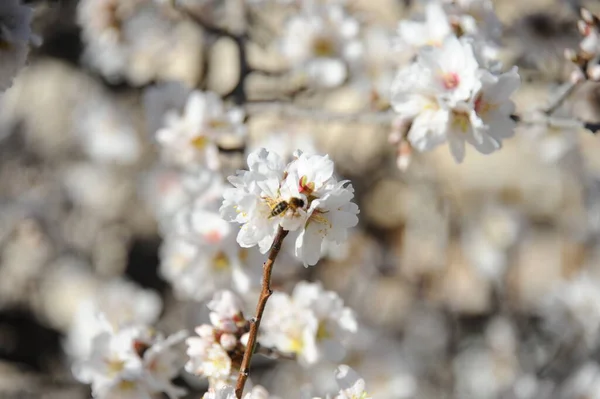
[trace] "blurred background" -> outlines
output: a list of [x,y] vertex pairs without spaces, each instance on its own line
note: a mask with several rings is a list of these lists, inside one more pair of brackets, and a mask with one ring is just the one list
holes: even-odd
[[[362,327],[346,361],[364,377],[373,398],[600,399],[600,140],[590,133],[571,128],[520,127],[501,151],[486,157],[469,150],[464,164],[456,165],[445,146],[427,154],[413,154],[409,166],[401,171],[396,164],[396,147],[388,142],[391,124],[364,118],[352,121],[328,119],[326,113],[364,114],[387,109],[358,85],[348,84],[325,90],[306,88],[303,79],[289,72],[275,43],[286,19],[295,12],[290,4],[251,4],[248,18],[240,22],[240,1],[185,1],[186,13],[169,8],[168,0],[137,6],[145,1],[28,0],[35,11],[33,29],[43,42],[31,51],[29,62],[0,101],[0,398],[87,398],[90,389],[73,380],[70,363],[86,324],[77,323],[82,302],[117,308],[128,301],[144,301],[158,328],[170,333],[200,323],[203,303],[177,297],[161,269],[161,241],[156,205],[178,184],[176,173],[161,166],[155,135],[168,109],[182,109],[190,89],[212,90],[231,104],[259,103],[261,112],[247,112],[247,137],[226,139],[219,143],[219,157],[227,171],[243,168],[246,152],[284,134],[285,145],[307,144],[335,159],[337,174],[354,182],[361,219],[348,244],[334,250],[314,268],[284,267],[274,283],[283,290],[300,280],[322,281],[326,288],[337,291],[357,314]],[[518,65],[523,84],[514,98],[519,114],[544,106],[573,69],[562,53],[578,45],[578,2],[549,0],[496,0],[494,4],[503,28],[500,57],[505,66]],[[422,3],[405,0],[347,0],[347,6],[367,26],[393,35],[400,20],[422,12]],[[301,370],[295,363],[261,361],[256,379],[284,399],[325,369]],[[589,122],[600,122],[600,86],[589,82],[578,88],[557,115],[572,115]],[[125,49],[106,49],[92,40],[94,28],[117,25],[129,47]],[[282,112],[268,103],[284,102],[323,111],[324,117]],[[176,382],[190,390],[189,398],[200,398],[206,386],[185,375]],[[125,7],[126,19],[110,21],[116,7]],[[584,5],[600,12],[598,1]],[[398,60],[411,58],[398,53]]]

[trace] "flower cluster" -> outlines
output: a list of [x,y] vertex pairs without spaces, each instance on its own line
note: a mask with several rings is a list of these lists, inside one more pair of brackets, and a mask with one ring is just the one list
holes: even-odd
[[482,66],[477,53],[471,41],[450,36],[443,41],[442,47],[426,47],[420,50],[417,61],[398,72],[392,90],[392,106],[402,120],[410,125],[407,136],[408,142],[419,151],[429,150],[445,142],[449,144],[451,153],[457,162],[461,162],[465,155],[465,143],[468,143],[484,154],[488,154],[501,148],[502,140],[513,135],[514,121],[510,118],[515,106],[509,98],[520,85],[520,78],[515,68],[502,74],[495,74]]
[[133,324],[116,327],[107,324],[104,331],[97,335],[93,340],[92,349],[89,357],[75,364],[73,370],[74,375],[79,381],[91,384],[93,397],[103,399],[118,398],[149,398],[160,393],[165,393],[170,399],[179,398],[185,394],[185,390],[174,385],[170,382],[178,373],[181,366],[178,355],[171,348],[183,340],[188,333],[184,331],[166,338],[153,330],[146,326]]
[[164,277],[172,283],[179,297],[189,299],[204,300],[217,290],[232,288],[241,293],[247,293],[259,280],[259,269],[260,261],[251,250],[239,247],[236,243],[236,231],[231,224],[221,219],[218,210],[225,187],[219,174],[205,170],[187,176],[187,191],[193,199],[178,207],[173,216],[164,223],[165,240],[161,250],[161,270]]
[[[335,372],[335,376],[340,390],[332,399],[373,399],[365,390],[365,382],[353,369],[346,365],[340,365]],[[203,397],[203,399],[236,399],[233,387],[225,385],[217,389],[210,389]],[[261,386],[254,386],[251,390],[243,396],[243,399],[277,399],[277,397],[271,395]],[[320,399],[322,398],[314,397],[311,399]],[[329,395],[327,398],[331,398]]]
[[324,290],[320,283],[299,282],[294,289],[291,296],[281,292],[275,292],[270,300],[261,325],[262,331],[259,341],[262,346],[273,347],[282,352],[295,355],[300,364],[307,366],[313,365],[321,360],[340,361],[345,355],[345,349],[343,345],[358,328],[356,319],[352,310],[344,306],[342,299],[334,292]]
[[295,160],[287,164],[276,154],[260,148],[248,156],[248,171],[241,171],[228,179],[234,187],[225,190],[223,203],[220,209],[221,215],[225,220],[242,224],[236,240],[243,248],[249,248],[257,245],[262,253],[267,252],[271,246],[279,227],[289,231],[298,231],[295,249],[296,256],[304,262],[305,266],[318,263],[324,241],[343,242],[347,235],[347,230],[358,223],[358,206],[350,201],[354,196],[353,186],[346,181],[338,181],[334,176],[334,165],[328,156],[310,155],[297,152]]
[[239,369],[245,348],[244,344],[247,339],[248,323],[242,313],[240,300],[230,291],[221,291],[216,293],[213,299],[209,304],[211,324],[202,324],[195,329],[197,336],[190,337],[186,341],[188,347],[187,352],[189,359],[185,367],[188,372],[208,378],[211,387],[218,387],[224,384],[231,383],[231,379],[236,377],[235,371]]
[[588,10],[582,7],[580,14],[581,18],[577,23],[578,30],[583,37],[577,50],[569,49],[565,49],[565,57],[576,65],[577,69],[571,74],[571,80],[575,82],[583,80],[587,78],[596,81],[600,80],[600,19]]

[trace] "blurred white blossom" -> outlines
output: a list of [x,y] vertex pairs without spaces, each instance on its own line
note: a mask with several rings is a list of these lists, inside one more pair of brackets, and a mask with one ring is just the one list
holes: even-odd
[[162,309],[162,302],[159,296],[154,291],[141,288],[127,280],[114,280],[102,286],[87,299],[81,302],[75,315],[66,343],[66,351],[75,358],[81,359],[87,357],[90,352],[93,338],[104,330],[107,323],[116,330],[121,326],[132,324],[150,325],[156,322]]
[[307,6],[299,13],[290,18],[286,23],[285,30],[280,45],[280,49],[285,58],[294,66],[299,66],[307,75],[312,83],[322,87],[333,87],[338,86],[344,82],[348,75],[348,68],[347,61],[351,60],[360,55],[361,45],[358,36],[360,29],[358,21],[346,13],[340,5],[327,4],[322,6],[312,7]]
[[281,292],[275,292],[269,301],[261,326],[262,331],[259,342],[266,347],[274,347],[285,353],[295,354],[301,364],[308,366],[323,360],[340,361],[345,355],[344,344],[358,328],[354,314],[349,308],[345,307],[341,298],[334,292],[324,290],[320,283],[299,282],[296,286],[291,296]]
[[189,95],[185,108],[181,114],[174,110],[168,111],[164,118],[165,126],[156,132],[157,141],[161,144],[166,160],[185,166],[195,166],[202,165],[214,170],[219,168],[218,148],[217,146],[219,137],[225,134],[230,134],[239,136],[244,133],[243,114],[240,109],[226,109],[222,101],[215,93],[195,91]]
[[88,358],[75,364],[73,371],[76,378],[82,382],[92,384],[92,394],[94,398],[150,398],[159,393],[166,393],[170,399],[182,397],[186,391],[170,383],[181,367],[179,357],[172,347],[183,340],[188,333],[182,332],[166,338],[145,326],[133,325],[116,328],[106,325],[105,330],[94,337],[91,352]]

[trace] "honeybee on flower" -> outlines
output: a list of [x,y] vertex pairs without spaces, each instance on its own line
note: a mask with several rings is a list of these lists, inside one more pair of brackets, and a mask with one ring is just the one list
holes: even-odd
[[225,190],[223,203],[220,209],[221,215],[225,220],[242,224],[241,228],[237,236],[237,242],[243,247],[248,248],[257,245],[262,253],[267,253],[280,226],[287,231],[300,231],[296,241],[295,255],[307,266],[318,262],[324,241],[344,242],[347,235],[347,230],[358,223],[358,206],[351,201],[354,196],[353,186],[347,181],[337,181],[333,174],[335,166],[328,156],[312,155],[296,152],[294,161],[286,165],[278,155],[261,148],[248,156],[249,171],[239,171],[236,175],[229,178],[234,187]]

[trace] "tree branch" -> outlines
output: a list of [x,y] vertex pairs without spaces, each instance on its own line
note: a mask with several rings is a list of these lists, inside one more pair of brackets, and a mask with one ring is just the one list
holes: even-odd
[[280,227],[275,237],[269,253],[267,261],[263,265],[263,269],[262,290],[257,305],[255,317],[250,320],[250,327],[248,340],[241,365],[239,374],[236,385],[235,392],[237,399],[241,399],[244,387],[248,377],[252,357],[256,345],[259,328],[267,301],[273,292],[271,288],[271,278],[273,266],[281,248],[282,242],[289,232]]
[[552,115],[564,102],[568,98],[569,98],[576,88],[580,85],[582,81],[577,81],[575,82],[569,82],[564,85],[562,89],[562,93],[545,109],[544,113],[548,116]]

